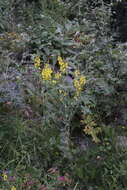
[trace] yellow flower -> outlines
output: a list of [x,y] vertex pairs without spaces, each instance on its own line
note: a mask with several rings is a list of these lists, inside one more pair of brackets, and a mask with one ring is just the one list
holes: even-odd
[[80,71],[78,70],[77,69],[74,73],[75,77],[78,77],[80,75]]
[[42,74],[42,79],[45,80],[51,80],[51,75],[53,72],[53,71],[49,65],[50,64],[46,64],[43,70],[42,71],[41,76]]
[[34,60],[34,65],[36,69],[40,68],[40,63],[41,61],[39,56],[36,56]]
[[74,81],[74,87],[75,87],[77,91],[81,91],[82,89],[80,84],[78,80],[76,78]]
[[55,75],[55,79],[58,79],[58,81],[61,77],[62,76],[60,72],[57,72]]
[[82,86],[86,83],[86,79],[85,76],[80,76],[80,77],[79,81],[81,86]]
[[67,69],[68,67],[68,63],[64,63],[60,65],[60,70],[63,74]]
[[83,76],[81,75],[79,79],[74,79],[73,83],[76,90],[76,96],[79,96],[81,91],[82,91],[84,84],[85,86],[86,80],[85,76]]
[[60,70],[63,74],[67,69],[68,67],[68,63],[65,63],[61,57],[59,55],[58,58],[58,62],[60,66]]
[[3,173],[2,176],[3,176],[3,180],[6,181],[7,181],[8,175],[7,177],[6,173]]
[[63,60],[61,56],[58,56],[58,62],[61,63],[63,62]]
[[12,186],[11,189],[12,190],[16,190],[16,187]]

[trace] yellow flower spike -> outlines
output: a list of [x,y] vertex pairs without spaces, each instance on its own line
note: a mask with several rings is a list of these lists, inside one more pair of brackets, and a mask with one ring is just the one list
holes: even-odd
[[75,77],[78,77],[80,75],[80,71],[78,70],[77,69],[74,73]]
[[36,56],[34,60],[34,65],[36,69],[40,68],[40,63],[41,61],[39,56]]
[[68,63],[62,63],[60,66],[60,70],[63,74],[67,69],[68,67]]
[[85,85],[86,81],[86,80],[85,76],[81,76],[79,80],[81,86]]
[[51,77],[53,76],[51,76],[53,72],[53,71],[49,65],[50,64],[46,64],[42,71],[41,76],[42,74],[42,79],[45,80],[51,80]]
[[68,63],[65,63],[62,58],[63,57],[58,56],[58,59],[57,59],[60,66],[60,70],[63,74],[67,69],[68,67]]
[[58,56],[58,60],[57,58],[58,62],[62,63],[63,61],[62,57],[60,56]]
[[80,84],[79,81],[75,79],[74,82],[74,87],[75,87],[77,91],[81,91],[82,89]]
[[86,80],[85,76],[81,75],[79,79],[74,79],[73,84],[76,90],[75,95],[75,96],[79,96],[82,90],[83,90],[83,86],[85,85],[86,81]]
[[61,77],[62,76],[60,72],[57,72],[55,75],[55,79],[59,80]]
[[13,186],[12,185],[11,190],[16,190],[16,188],[17,187]]
[[40,57],[38,56],[36,56],[34,60],[36,62],[40,62]]
[[36,69],[39,69],[40,68],[40,64],[35,63],[34,65]]

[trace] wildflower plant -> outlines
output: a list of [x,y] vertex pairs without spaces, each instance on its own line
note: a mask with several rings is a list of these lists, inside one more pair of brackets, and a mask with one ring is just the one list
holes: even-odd
[[[49,85],[44,87],[46,88],[45,90],[43,87],[43,92],[48,93],[50,92],[48,91],[45,92],[45,91],[47,88],[48,86],[48,90],[51,90],[51,92],[56,92],[56,95],[59,95],[59,100],[61,100],[61,95],[65,96],[71,100],[73,100],[74,96],[74,95],[79,96],[86,82],[86,78],[85,76],[80,74],[80,71],[76,70],[75,72],[74,70],[73,76],[75,77],[73,80],[73,89],[72,91],[72,87],[69,82],[67,84],[66,79],[66,75],[67,77],[69,73],[68,68],[68,63],[63,60],[61,56],[58,56],[58,59],[57,59],[59,67],[59,71],[55,71],[53,67],[51,67],[51,65],[47,63],[44,66],[44,67],[41,72],[41,77],[43,85]],[[35,60],[35,67],[37,68],[39,64],[40,67],[40,58],[36,57]],[[73,95],[69,95],[73,90]],[[55,87],[53,86],[56,85]],[[47,82],[49,83],[46,83]]]
[[[68,144],[64,145],[63,152],[65,154],[69,151],[69,142],[70,124],[73,117],[79,105],[80,101],[80,99],[78,98],[81,94],[84,88],[85,82],[86,84],[86,79],[84,75],[80,73],[81,72],[77,70],[71,73],[74,77],[75,78],[71,80],[74,81],[71,83],[67,81],[67,77],[69,76],[69,65],[66,61],[65,62],[61,56],[58,56],[57,61],[57,63],[59,67],[60,68],[56,71],[53,66],[48,63],[44,64],[42,71],[40,71],[40,79],[42,83],[41,92],[42,100],[43,104],[42,109],[43,107],[43,115],[44,121],[50,125],[51,121],[52,123],[52,128],[53,126],[60,132],[62,128],[62,137],[60,137],[61,144],[65,143],[65,142]],[[65,150],[67,148],[68,150],[64,152],[64,148]],[[76,97],[77,99],[74,98]],[[64,141],[63,140],[64,137]]]

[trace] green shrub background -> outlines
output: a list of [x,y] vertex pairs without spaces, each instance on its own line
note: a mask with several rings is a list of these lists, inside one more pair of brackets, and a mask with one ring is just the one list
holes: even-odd
[[[5,190],[32,190],[36,189],[41,190],[127,190],[127,163],[126,159],[127,149],[127,64],[126,54],[127,44],[113,41],[114,32],[111,29],[111,16],[113,3],[105,3],[103,0],[95,1],[93,5],[86,0],[75,1],[49,0],[4,0],[0,0],[0,189]],[[41,73],[47,63],[53,70],[52,78],[60,69],[58,62],[58,55],[62,58],[64,62],[68,64],[68,68],[66,72],[62,74],[62,78],[55,85],[50,81],[43,80]],[[86,82],[82,87],[79,96],[75,96],[76,89],[74,85],[75,73],[79,69],[80,75],[86,77]],[[40,61],[39,68],[35,68],[35,57],[39,55]]]

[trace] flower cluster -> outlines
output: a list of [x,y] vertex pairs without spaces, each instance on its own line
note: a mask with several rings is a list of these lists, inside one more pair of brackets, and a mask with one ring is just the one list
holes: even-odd
[[[52,76],[53,76],[52,84],[56,84],[59,79],[61,79],[62,75],[62,73],[65,73],[68,67],[68,63],[65,63],[62,58],[63,57],[58,56],[58,59],[57,60],[60,67],[60,68],[59,72],[57,72],[53,74],[53,71],[49,64],[45,64],[44,68],[42,70],[41,75],[43,80],[51,80]],[[40,69],[40,65],[41,61],[39,56],[36,56],[34,59],[34,65],[36,69]]]
[[[41,76],[44,81],[50,81],[52,85],[56,85],[64,75],[66,72],[68,68],[68,63],[64,62],[64,61],[61,56],[58,56],[57,60],[59,65],[60,66],[59,71],[55,72],[51,67],[49,64],[45,64],[44,67],[41,72]],[[85,85],[86,81],[86,80],[85,76],[81,75],[79,70],[75,70],[74,75],[73,85],[75,89],[76,93],[75,92],[75,96],[79,96],[82,90],[83,90],[83,86]],[[40,69],[40,57],[38,56],[36,56],[34,60],[35,64],[35,67]],[[59,94],[63,94],[63,97],[67,95],[67,93],[66,92],[63,92]]]
[[41,76],[42,74],[42,79],[45,80],[51,80],[51,78],[53,71],[49,65],[50,64],[45,64],[45,65],[42,71]]
[[85,76],[81,75],[78,79],[74,79],[73,83],[76,90],[76,97],[77,95],[78,97],[83,89],[84,84],[85,86],[86,80]]
[[59,80],[62,76],[60,72],[57,72],[55,75],[55,79]]
[[63,57],[58,56],[58,62],[60,67],[60,71],[63,73],[65,73],[68,67],[68,63],[65,63],[62,58]]
[[40,63],[41,61],[39,56],[36,56],[34,59],[34,65],[36,69],[39,69],[40,67]]
[[80,71],[79,70],[75,70],[74,75],[76,77],[78,77],[80,75]]

